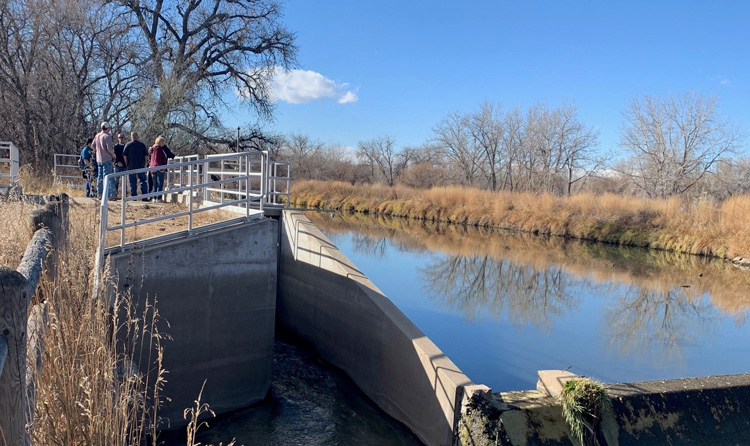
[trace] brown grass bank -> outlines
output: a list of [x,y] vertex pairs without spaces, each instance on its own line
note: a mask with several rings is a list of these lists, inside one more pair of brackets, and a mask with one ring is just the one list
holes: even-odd
[[541,234],[624,245],[727,258],[750,255],[750,232],[744,227],[750,218],[750,195],[734,197],[719,205],[706,201],[687,203],[678,198],[666,200],[645,199],[609,194],[602,195],[580,194],[569,197],[559,197],[548,194],[493,192],[463,187],[443,187],[426,190],[414,189],[401,186],[389,187],[382,185],[352,185],[340,182],[301,181],[294,184],[291,199],[293,207],[324,208],[481,227],[512,229]]
[[[151,362],[135,356],[139,349],[132,347],[145,346],[141,351],[159,351],[167,335],[154,330],[158,312],[153,305],[143,314],[130,314],[127,320],[113,320],[111,310],[99,300],[92,298],[94,254],[98,241],[98,206],[71,203],[68,245],[58,247],[56,273],[53,277],[45,274],[39,284],[33,302],[45,301],[49,317],[49,325],[45,340],[46,347],[42,359],[42,369],[36,379],[36,400],[33,425],[28,426],[32,445],[99,445],[116,446],[160,444],[157,432],[159,425],[158,407],[160,382],[148,382],[145,375],[135,373],[130,364],[147,364]],[[28,216],[35,206],[27,202],[0,202],[0,263],[16,269],[32,234]],[[114,342],[114,330],[124,330],[134,344],[125,350]],[[117,301],[127,308],[128,295],[119,295]],[[27,189],[48,193],[51,189],[43,187]],[[188,429],[199,427],[194,418]],[[193,445],[189,437],[187,445]]]

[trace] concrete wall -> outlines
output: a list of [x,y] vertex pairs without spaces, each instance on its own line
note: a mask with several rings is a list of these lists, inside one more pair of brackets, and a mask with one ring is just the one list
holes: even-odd
[[[598,434],[601,446],[672,445],[750,445],[750,374],[606,385],[612,404],[612,412],[603,414],[602,430]],[[562,416],[562,410],[558,399],[539,391],[497,393],[492,395],[477,394],[469,404],[472,409],[460,422],[460,445],[475,446],[500,445],[547,446],[572,446],[569,430]]]
[[[275,323],[276,280],[278,247],[278,220],[260,219],[254,221],[174,241],[132,249],[128,252],[112,254],[109,260],[116,286],[121,293],[131,290],[133,301],[140,311],[147,300],[156,296],[158,310],[161,317],[160,332],[169,334],[172,339],[164,342],[163,368],[169,371],[162,395],[170,397],[172,402],[164,402],[159,414],[172,422],[167,428],[184,424],[183,409],[192,406],[206,380],[202,401],[210,404],[211,409],[219,413],[247,406],[264,398],[270,386]],[[155,361],[134,357],[142,372],[153,367]]]
[[456,401],[461,402],[463,387],[471,381],[366,277],[300,212],[284,211],[283,215],[277,316],[280,323],[311,343],[325,360],[345,371],[364,392],[389,415],[402,422],[428,445],[451,445],[453,440],[453,427],[457,416]]

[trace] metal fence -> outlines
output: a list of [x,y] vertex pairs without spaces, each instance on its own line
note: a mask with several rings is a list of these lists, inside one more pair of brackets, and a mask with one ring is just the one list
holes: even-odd
[[[291,184],[291,176],[290,163],[271,160],[266,151],[264,156],[265,163],[263,167],[260,160],[255,160],[248,163],[238,160],[222,160],[223,155],[219,154],[206,156],[203,163],[199,164],[197,168],[173,168],[168,174],[170,179],[167,183],[170,188],[178,188],[188,184],[187,176],[192,175],[193,184],[197,184],[201,181],[206,182],[213,180],[241,177],[247,172],[258,174],[263,171],[267,172],[263,179],[265,193],[262,193],[261,180],[254,177],[249,187],[241,182],[222,183],[219,187],[205,188],[203,200],[221,203],[229,199],[238,199],[247,193],[264,194],[264,204],[288,206]],[[182,157],[177,157],[169,165],[177,166],[181,162],[200,159],[198,154]]]
[[[184,167],[180,167],[176,169],[169,169],[167,172],[167,176],[165,182],[166,188],[174,188],[181,187],[188,184],[188,175],[194,175],[193,184],[198,184],[200,181],[199,174],[199,169],[188,169]],[[193,155],[179,156],[168,160],[168,165],[174,165],[190,161],[195,161],[201,158],[197,153]]]
[[[288,207],[290,202],[291,174],[290,163],[270,160],[269,173],[268,190],[269,204],[282,204]],[[282,197],[284,198],[282,202]]]
[[81,170],[78,165],[77,161],[80,155],[58,154],[54,154],[53,186],[67,185],[76,188],[81,188],[85,187],[85,180],[82,176]]
[[19,170],[19,150],[12,142],[4,141],[0,141],[0,186],[11,186],[18,182]]
[[[126,229],[165,220],[187,217],[187,230],[152,238],[148,240],[158,241],[189,236],[197,232],[216,228],[262,216],[264,205],[267,200],[265,185],[268,181],[267,162],[268,152],[245,152],[240,154],[216,155],[203,159],[174,163],[162,166],[139,169],[113,173],[106,176],[102,193],[98,259],[98,266],[103,267],[105,254],[122,250],[126,245]],[[109,216],[109,208],[112,203],[108,196],[114,181],[121,181],[124,187],[126,175],[133,174],[164,171],[171,171],[171,178],[183,178],[188,182],[166,190],[131,196],[124,195],[120,201],[121,207],[117,223],[110,225]],[[127,222],[126,215],[129,203],[143,199],[158,198],[167,195],[185,193],[187,209],[153,217]],[[193,224],[193,216],[200,212],[229,207],[241,208],[245,215],[197,228]],[[119,231],[119,241],[111,246],[107,246],[107,233]],[[221,196],[223,192],[223,198],[216,203],[209,199],[213,196]],[[254,188],[255,184],[260,185],[260,189]]]

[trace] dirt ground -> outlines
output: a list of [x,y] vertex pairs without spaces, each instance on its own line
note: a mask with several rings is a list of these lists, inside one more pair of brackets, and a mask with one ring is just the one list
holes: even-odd
[[[176,203],[157,203],[137,201],[128,201],[125,205],[125,223],[142,222],[150,219],[188,211],[187,205]],[[183,216],[156,221],[125,229],[125,241],[130,242],[147,239],[153,237],[181,231],[188,229],[189,216]],[[194,213],[193,218],[193,229],[206,225],[239,217],[240,215],[232,212],[221,210],[210,210]],[[97,230],[98,230],[100,203],[96,199],[80,197],[72,197],[72,206],[81,208],[84,212],[96,212]],[[109,202],[108,207],[107,223],[109,227],[119,225],[122,219],[122,209],[123,201],[117,201]],[[121,230],[107,232],[107,247],[119,244],[121,240]]]

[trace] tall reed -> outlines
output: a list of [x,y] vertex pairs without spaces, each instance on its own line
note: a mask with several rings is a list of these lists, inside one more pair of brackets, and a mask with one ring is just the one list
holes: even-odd
[[750,256],[750,231],[744,230],[744,223],[750,216],[750,196],[733,197],[720,205],[707,200],[689,202],[674,198],[665,200],[647,199],[611,194],[579,194],[568,197],[561,197],[543,193],[512,193],[505,191],[493,192],[471,188],[453,187],[438,187],[426,190],[408,188],[403,186],[389,187],[381,185],[355,185],[339,182],[303,181],[294,184],[291,199],[293,206],[342,210],[482,227],[504,228],[557,236],[729,258],[746,255]]

